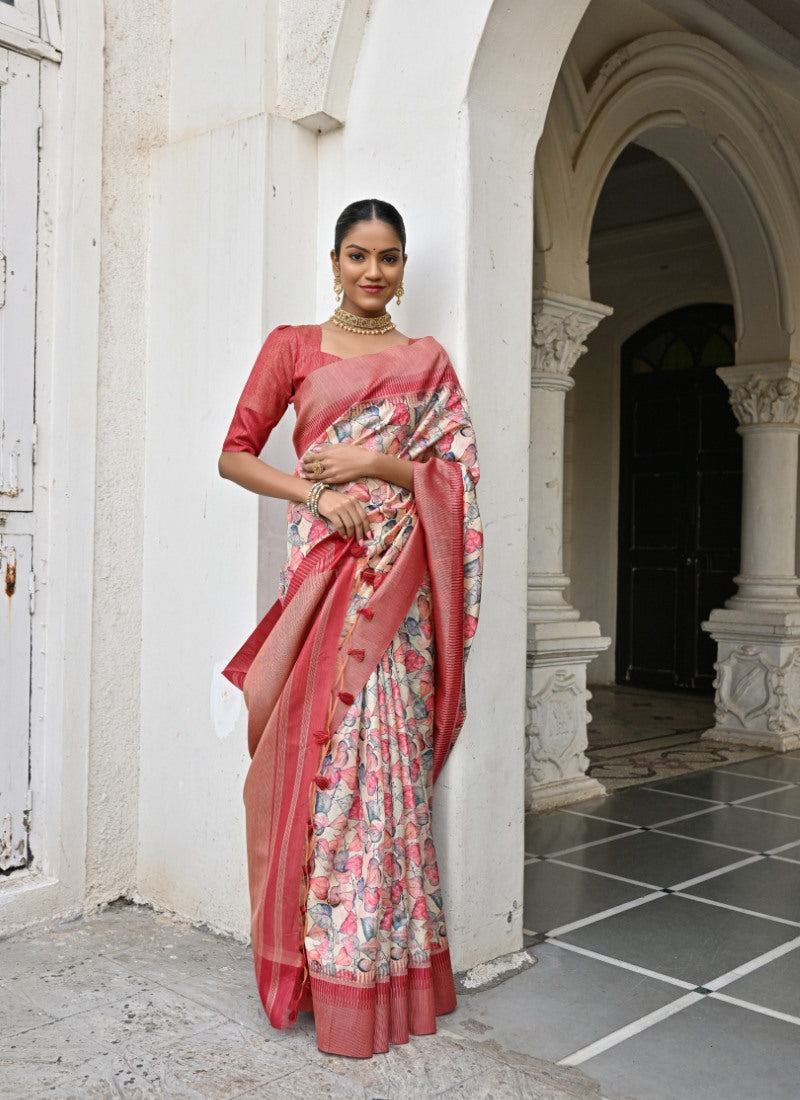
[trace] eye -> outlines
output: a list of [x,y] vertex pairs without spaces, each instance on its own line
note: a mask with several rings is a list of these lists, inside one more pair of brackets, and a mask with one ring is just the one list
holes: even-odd
[[348,254],[349,259],[354,262],[359,262],[364,259],[363,253],[354,251]]
[[396,264],[399,258],[393,255],[385,256],[383,261],[392,264]]

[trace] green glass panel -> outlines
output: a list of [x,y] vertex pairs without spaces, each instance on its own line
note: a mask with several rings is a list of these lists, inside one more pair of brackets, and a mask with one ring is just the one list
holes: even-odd
[[681,337],[676,337],[668,346],[661,361],[660,369],[664,371],[691,370],[694,366],[694,357],[688,344]]
[[731,365],[734,361],[733,347],[721,333],[715,332],[708,337],[700,355],[699,363],[700,367],[721,367]]

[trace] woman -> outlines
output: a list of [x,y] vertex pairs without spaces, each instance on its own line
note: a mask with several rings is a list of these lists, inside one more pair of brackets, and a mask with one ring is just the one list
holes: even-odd
[[[289,500],[289,557],[281,576],[280,598],[225,671],[244,691],[249,711],[248,737],[252,760],[244,787],[252,916],[252,941],[259,992],[273,1027],[288,1028],[300,1010],[313,1010],[320,1050],[362,1058],[436,1029],[435,1017],[456,1007],[430,819],[431,788],[464,720],[463,668],[479,612],[482,536],[474,489],[479,470],[466,402],[444,349],[431,337],[412,340],[398,332],[385,308],[393,297],[400,303],[406,259],[404,222],[393,206],[375,199],[347,206],[337,223],[331,258],[339,310],[323,325],[280,326],[268,336],[240,398],[219,462],[220,474],[252,491]],[[257,457],[289,403],[295,404],[297,467],[288,476]]]

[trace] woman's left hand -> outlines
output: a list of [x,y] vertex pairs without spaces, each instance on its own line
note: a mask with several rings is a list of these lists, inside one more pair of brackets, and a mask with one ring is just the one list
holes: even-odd
[[313,481],[323,481],[332,486],[361,480],[372,475],[372,456],[370,452],[355,444],[349,443],[338,443],[306,455],[303,459],[304,476]]

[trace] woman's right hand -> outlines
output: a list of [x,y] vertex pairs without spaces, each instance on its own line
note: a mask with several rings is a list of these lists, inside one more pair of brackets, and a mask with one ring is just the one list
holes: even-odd
[[370,526],[365,509],[360,502],[350,496],[331,489],[324,489],[321,494],[317,503],[319,514],[344,538],[354,537],[357,541],[367,537],[370,532]]

